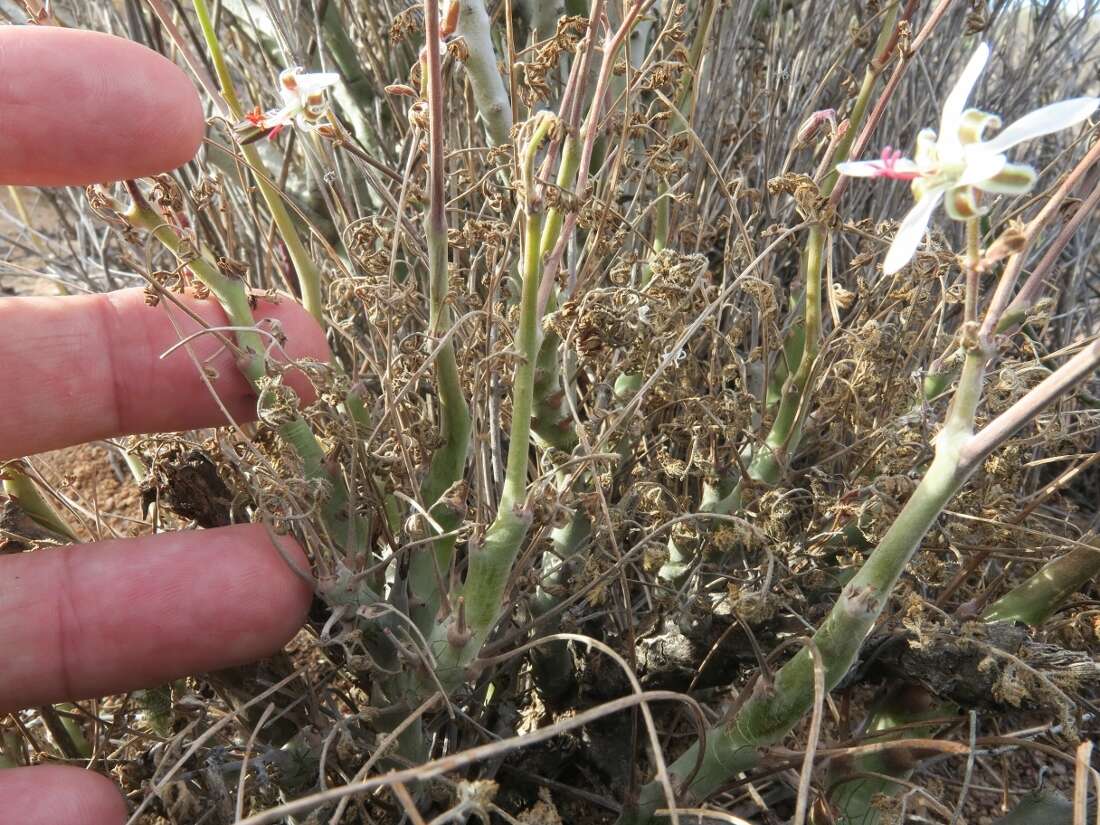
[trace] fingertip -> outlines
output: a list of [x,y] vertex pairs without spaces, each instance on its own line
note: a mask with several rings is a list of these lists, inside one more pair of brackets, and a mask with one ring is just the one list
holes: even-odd
[[255,314],[257,318],[278,320],[291,340],[287,349],[292,358],[311,357],[320,360],[329,360],[330,352],[324,331],[314,317],[294,298],[280,294],[275,298],[262,298],[258,300]]
[[0,612],[0,650],[6,651],[4,680],[0,680],[0,714],[12,709],[104,695],[161,684],[182,676],[246,664],[277,653],[304,624],[314,589],[308,559],[293,538],[274,535],[265,525],[247,524],[209,530],[187,531],[46,550],[37,553],[0,556],[0,578],[11,585],[5,590],[6,610]]
[[258,592],[264,596],[256,601],[256,607],[263,614],[256,617],[255,626],[266,630],[269,636],[270,654],[281,649],[305,623],[313,596],[312,576],[308,557],[295,539],[288,535],[277,536],[262,525],[249,525],[254,534],[249,540],[260,550],[253,573],[258,584]]
[[[203,334],[205,326],[223,328],[229,323],[217,300],[179,296],[159,307],[148,307],[142,290],[134,288],[101,295],[0,299],[0,361],[5,367],[5,391],[0,394],[0,460],[40,452],[72,444],[126,434],[178,431],[225,424],[225,410],[236,421],[255,420],[256,393],[239,371],[234,353],[219,336]],[[312,316],[290,297],[276,302],[259,300],[257,315],[278,320],[285,339],[285,355],[293,359],[310,358],[326,363],[332,358],[323,332]],[[309,376],[289,368],[285,377],[305,405],[317,396]],[[273,346],[272,360],[284,360],[284,351]],[[176,309],[175,300],[185,305],[186,313]],[[188,341],[187,347],[177,346],[182,338]]]
[[[255,313],[257,320],[266,319],[277,320],[287,338],[285,353],[291,361],[308,358],[323,362],[329,362],[332,356],[325,333],[314,317],[297,301],[289,297],[280,297],[276,300],[262,299],[258,301]],[[292,373],[288,377],[289,383],[307,405],[317,397],[312,383],[303,375]]]
[[201,104],[195,87],[181,69],[165,57],[137,43],[102,33],[42,26],[7,26],[0,28],[0,116],[6,127],[0,135],[0,183],[47,186],[74,185],[147,176],[175,168],[191,160],[201,143],[205,126]]
[[19,822],[25,825],[57,825],[61,823],[80,823],[84,825],[119,825],[127,819],[126,803],[114,783],[102,775],[76,767],[56,765],[44,765],[32,767],[0,770],[0,822]]

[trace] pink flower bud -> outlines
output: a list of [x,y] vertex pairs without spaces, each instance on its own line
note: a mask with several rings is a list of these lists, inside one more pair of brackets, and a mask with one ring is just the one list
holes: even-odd
[[808,144],[816,138],[823,124],[829,123],[833,131],[837,129],[836,113],[835,109],[825,109],[813,112],[798,128],[795,139],[795,146],[800,147]]

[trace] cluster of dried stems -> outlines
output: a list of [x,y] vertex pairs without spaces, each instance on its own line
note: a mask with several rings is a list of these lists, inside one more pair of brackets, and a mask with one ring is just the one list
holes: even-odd
[[[626,0],[424,0],[128,0],[124,2],[32,4],[40,21],[97,27],[141,41],[188,66],[206,95],[211,125],[200,157],[170,176],[81,191],[11,193],[18,231],[4,238],[7,267],[77,290],[144,284],[155,312],[189,289],[223,304],[233,327],[220,331],[258,395],[260,424],[110,444],[160,502],[142,529],[203,525],[213,506],[172,488],[180,460],[203,465],[229,520],[258,520],[300,538],[313,560],[319,606],[290,653],[260,665],[115,698],[14,716],[0,743],[9,762],[59,749],[123,779],[139,822],[587,822],[900,821],[910,814],[946,824],[1000,809],[1016,819],[1082,821],[1097,772],[1090,767],[1100,619],[1089,581],[1100,568],[1099,338],[1094,209],[1100,191],[1100,144],[1089,124],[1029,146],[1041,183],[1027,196],[999,198],[969,229],[938,221],[911,265],[884,278],[880,260],[910,197],[906,186],[868,186],[836,176],[835,163],[910,141],[936,112],[977,40],[994,43],[995,59],[980,89],[982,106],[1011,115],[1096,90],[1100,32],[1097,2],[761,0],[757,2]],[[319,397],[304,410],[268,358],[280,331],[254,326],[249,290],[294,293],[328,330],[334,362],[302,364]],[[269,108],[278,71],[294,65],[341,74],[320,127],[247,142],[239,125],[250,107]],[[91,508],[49,482],[47,465],[37,459],[6,470],[8,492],[56,535]],[[1037,787],[1037,777],[1059,765],[1071,801]],[[25,4],[2,1],[0,13],[25,20]]]

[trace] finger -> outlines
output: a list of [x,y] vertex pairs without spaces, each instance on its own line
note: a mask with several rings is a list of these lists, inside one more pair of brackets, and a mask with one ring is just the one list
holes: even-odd
[[192,159],[201,141],[205,124],[198,94],[184,72],[164,57],[136,43],[105,34],[42,26],[5,26],[0,29],[0,133],[0,183],[44,186],[77,185],[144,176],[172,169]]
[[[124,434],[177,431],[225,423],[225,417],[184,347],[161,360],[160,356],[181,337],[203,328],[177,309],[146,307],[141,290],[134,289],[103,295],[51,298],[0,298],[0,364],[4,364],[4,387],[0,397],[0,460]],[[255,418],[255,394],[237,369],[233,354],[212,334],[196,338],[191,347],[198,359],[213,368],[211,383],[222,402],[237,421]],[[260,301],[255,312],[257,319],[277,319],[287,337],[286,351],[291,358],[310,357],[327,361],[329,354],[323,332],[302,307],[289,299],[276,303]],[[188,306],[211,326],[227,323],[217,301],[185,299]],[[312,388],[302,374],[291,375],[288,383],[305,399],[312,399]],[[169,311],[181,330],[177,334],[165,311]]]
[[[238,665],[267,656],[281,648],[304,622],[313,591],[291,568],[262,525],[243,525],[213,530],[167,534],[0,557],[0,650],[5,651],[4,679],[0,681],[0,713],[63,700],[92,697],[162,684],[180,676]],[[309,571],[305,558],[293,539],[282,537],[279,546],[300,571]]]
[[0,770],[0,822],[18,822],[24,825],[58,825],[62,823],[80,823],[84,825],[121,825],[127,817],[126,806],[118,790],[106,777],[80,768],[52,765]]

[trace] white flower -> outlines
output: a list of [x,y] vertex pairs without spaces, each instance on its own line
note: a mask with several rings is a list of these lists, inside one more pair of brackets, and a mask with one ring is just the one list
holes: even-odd
[[1035,183],[1036,173],[1030,165],[1008,162],[1004,153],[1017,144],[1073,126],[1087,119],[1100,103],[1097,98],[1077,98],[1050,105],[1031,112],[1008,126],[991,139],[982,141],[984,130],[1001,128],[999,117],[966,106],[967,101],[989,57],[989,46],[983,42],[978,47],[944,103],[939,133],[927,128],[918,133],[915,158],[910,160],[887,146],[880,160],[839,163],[836,169],[843,174],[858,177],[880,177],[909,180],[916,203],[903,220],[884,262],[884,274],[894,274],[910,261],[923,237],[933,212],[943,198],[949,215],[959,221],[985,214],[980,199],[980,192],[995,194],[1019,194],[1029,191]]
[[279,91],[283,104],[282,108],[263,113],[258,107],[246,115],[246,124],[269,131],[272,138],[286,126],[295,123],[303,129],[314,129],[326,107],[324,90],[341,82],[337,73],[305,73],[300,66],[283,70],[279,76]]

